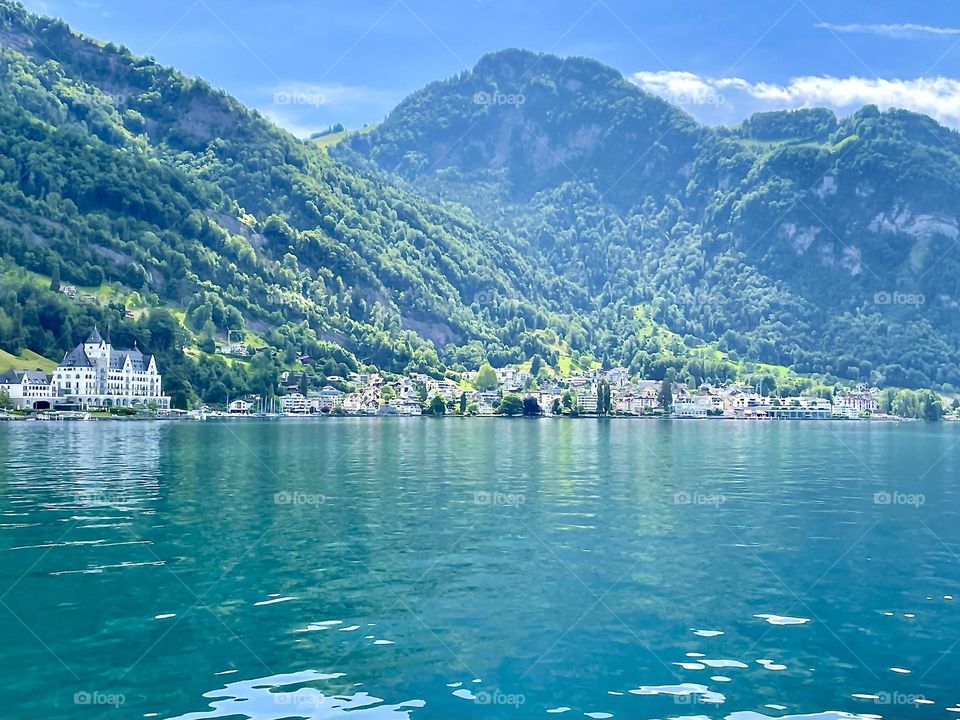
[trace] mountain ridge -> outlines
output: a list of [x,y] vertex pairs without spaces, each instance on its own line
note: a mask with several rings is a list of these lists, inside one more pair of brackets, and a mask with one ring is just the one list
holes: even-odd
[[[157,350],[179,404],[272,388],[281,368],[301,367],[298,357],[311,356],[306,372],[314,383],[366,366],[391,371],[454,374],[489,361],[498,366],[540,356],[552,365],[571,355],[659,378],[671,371],[697,382],[730,380],[752,358],[807,374],[914,386],[951,383],[956,365],[929,373],[930,353],[957,353],[940,341],[896,372],[843,346],[833,358],[816,349],[815,334],[823,326],[839,338],[844,328],[822,323],[816,303],[764,269],[762,257],[748,257],[733,236],[770,188],[724,189],[723,175],[769,175],[782,184],[819,169],[831,152],[849,150],[850,140],[835,128],[817,146],[796,148],[767,140],[777,123],[751,123],[749,137],[709,129],[595,61],[515,51],[484,56],[479,79],[468,73],[431,85],[402,102],[383,124],[330,147],[296,139],[225,93],[117,46],[77,35],[64,23],[31,15],[11,0],[0,0],[0,255],[3,259],[0,342],[12,357],[28,349],[54,358],[96,323],[113,326],[118,341]],[[242,363],[227,362],[211,348],[229,332],[241,332],[254,346],[274,348]],[[924,232],[945,222],[900,210],[877,225]],[[449,153],[451,127],[477,121],[478,136],[467,153]],[[87,287],[101,304],[72,304],[54,291],[61,281]],[[641,161],[623,151],[625,138],[663,137]],[[903,132],[926,131],[919,122],[900,117]],[[869,137],[873,115],[866,113],[857,129]],[[928,328],[918,324],[910,337],[923,341]],[[420,138],[442,120],[439,138]],[[502,113],[526,112],[519,122]]]
[[[600,236],[593,257],[612,253],[624,258],[588,285],[588,294],[600,294],[612,268],[626,277],[610,295],[659,302],[656,319],[677,330],[726,343],[727,347],[772,362],[783,360],[804,372],[832,372],[841,376],[913,385],[955,382],[958,369],[958,262],[952,250],[958,234],[957,204],[960,200],[960,135],[919,114],[867,106],[844,119],[823,108],[756,114],[736,128],[709,128],[628,82],[617,71],[598,72],[596,61],[550,58],[510,50],[484,57],[474,69],[426,87],[407,98],[376,128],[334,149],[347,162],[370,163],[436,197],[450,198],[476,211],[481,219],[544,252],[552,270],[567,278],[590,279],[591,262],[568,237]],[[538,167],[539,145],[575,147],[576,160]],[[474,92],[503,92],[504,102],[476,102]],[[601,136],[595,133],[597,115],[610,120]],[[901,295],[924,299],[924,303],[898,304]],[[570,137],[593,137],[591,143],[569,144]],[[674,267],[672,278],[659,271],[662,264]],[[577,83],[586,78],[600,78],[593,86]],[[537,71],[524,74],[536,57]]]

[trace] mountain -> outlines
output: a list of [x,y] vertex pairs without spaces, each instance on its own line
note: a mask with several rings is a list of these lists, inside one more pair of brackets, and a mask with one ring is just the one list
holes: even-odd
[[[254,345],[271,344],[280,354],[261,369],[271,376],[306,353],[326,375],[343,375],[363,363],[398,372],[412,369],[440,373],[452,362],[475,366],[488,357],[504,362],[551,350],[534,329],[569,322],[556,311],[576,289],[529,262],[527,249],[456,208],[436,204],[381,178],[348,167],[311,142],[296,139],[224,93],[120,47],[80,35],[60,21],[34,16],[10,0],[0,0],[0,313],[0,347],[15,356],[29,350],[57,360],[96,323],[113,326],[116,338],[166,352],[168,386],[183,404],[220,382],[230,394],[269,387],[249,379],[246,367],[196,350],[230,330],[244,333]],[[67,283],[101,302],[82,304],[54,291]],[[185,346],[198,361],[185,361],[179,347]]]
[[957,243],[960,238],[960,135],[919,114],[867,107],[844,119],[823,108],[758,114],[735,128],[705,128],[677,108],[631,84],[616,71],[591,60],[508,50],[483,57],[472,70],[427,86],[404,100],[378,127],[340,144],[334,153],[352,166],[401,180],[429,197],[460,203],[519,247],[530,247],[537,264],[582,289],[587,299],[578,309],[620,337],[599,339],[612,359],[631,364],[630,327],[623,307],[649,306],[654,320],[685,336],[714,343],[726,352],[790,366],[803,373],[828,373],[852,380],[911,386],[936,385],[952,389],[960,372],[960,280]]
[[[952,239],[956,234],[957,136],[924,117],[869,109],[841,121],[822,110],[758,116],[736,129],[709,129],[598,63],[513,50],[487,56],[471,71],[429,86],[404,101],[381,125],[361,133],[334,132],[298,140],[220,90],[120,47],[75,33],[63,22],[33,15],[11,0],[0,0],[0,362],[55,362],[97,325],[112,330],[114,342],[155,352],[177,405],[273,391],[281,370],[300,370],[314,387],[360,368],[454,376],[488,361],[498,366],[539,358],[558,370],[619,364],[658,380],[671,371],[693,383],[774,376],[785,391],[845,380],[952,387],[958,362]],[[255,350],[249,358],[226,358],[215,345],[240,336]],[[926,305],[897,302],[874,304],[875,292],[923,292]]]

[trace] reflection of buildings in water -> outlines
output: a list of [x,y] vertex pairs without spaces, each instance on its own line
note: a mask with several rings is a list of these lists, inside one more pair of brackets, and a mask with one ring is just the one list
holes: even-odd
[[60,505],[122,505],[131,507],[150,505],[159,495],[161,442],[170,429],[160,422],[113,421],[107,422],[51,423],[20,422],[10,423],[0,430],[0,481],[17,491],[30,504],[29,498],[46,507]]

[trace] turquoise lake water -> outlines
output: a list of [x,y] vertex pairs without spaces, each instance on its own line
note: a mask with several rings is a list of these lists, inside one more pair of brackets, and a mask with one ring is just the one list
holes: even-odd
[[303,421],[0,423],[0,718],[286,718],[337,719],[715,718],[818,717],[944,718],[960,716],[960,427],[948,425],[699,421],[322,418]]

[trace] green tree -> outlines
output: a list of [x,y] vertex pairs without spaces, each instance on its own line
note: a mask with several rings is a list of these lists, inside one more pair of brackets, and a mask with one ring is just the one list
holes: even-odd
[[543,359],[539,354],[535,354],[531,361],[530,374],[535,377],[536,377],[542,368],[544,364]]
[[447,409],[445,401],[439,394],[435,394],[428,404],[425,411],[427,414],[437,416],[445,414]]
[[499,405],[499,412],[505,415],[510,416],[518,415],[524,412],[524,404],[522,399],[516,394],[509,393],[504,396]]
[[560,398],[555,398],[552,403],[551,412],[554,415],[561,415],[563,411],[563,406],[562,402]]
[[944,413],[940,397],[932,390],[923,391],[922,412],[922,416],[924,420],[931,421],[940,421],[943,417]]
[[0,389],[0,409],[5,410],[9,410],[13,409],[13,403],[11,399],[8,391],[4,388]]
[[604,416],[612,414],[612,409],[611,388],[609,383],[606,379],[599,381],[597,388],[597,416]]
[[204,398],[206,402],[219,405],[224,405],[228,402],[229,394],[225,384],[221,381],[217,381],[206,391]]
[[181,350],[183,346],[182,342],[183,338],[182,328],[177,318],[164,308],[155,308],[150,311],[147,324],[153,349],[159,352],[168,352],[174,350]]
[[461,415],[466,414],[468,402],[467,404],[467,397],[466,392],[462,392],[459,399],[459,411]]
[[658,392],[657,398],[659,404],[664,411],[669,413],[672,409],[673,405],[673,399],[671,383],[669,377],[664,377]]
[[542,415],[542,410],[536,397],[531,395],[523,397],[522,404],[522,411],[525,416],[538,416]]
[[489,391],[496,390],[499,386],[495,369],[486,362],[480,368],[474,380],[474,387],[480,391]]
[[61,285],[61,273],[60,262],[54,263],[51,275],[50,288],[51,292],[59,292]]

